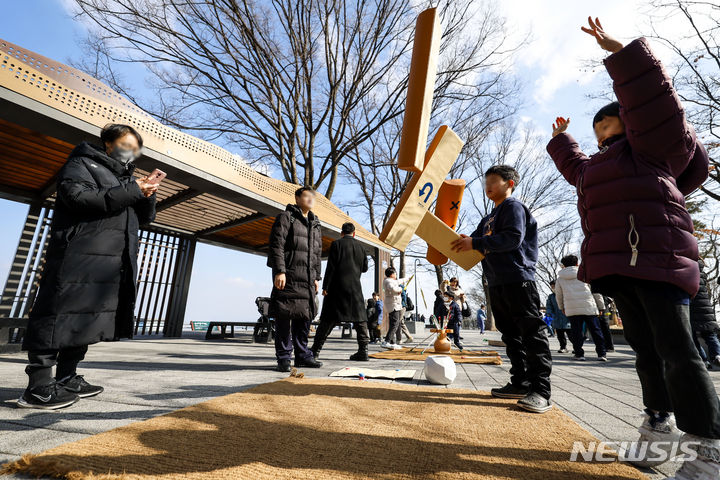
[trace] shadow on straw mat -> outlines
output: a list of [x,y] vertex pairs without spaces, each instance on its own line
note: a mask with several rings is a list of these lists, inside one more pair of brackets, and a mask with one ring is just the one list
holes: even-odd
[[[487,476],[518,479],[577,478],[582,475],[583,480],[602,480],[631,478],[623,476],[563,471],[562,465],[543,467],[540,462],[567,462],[570,453],[564,449],[556,450],[487,445],[481,447],[453,442],[449,435],[447,442],[426,441],[416,438],[403,438],[344,432],[323,431],[303,425],[264,420],[240,415],[229,415],[197,405],[168,415],[214,426],[205,430],[163,429],[145,431],[138,434],[138,438],[145,448],[164,452],[144,455],[103,456],[86,453],[77,455],[44,455],[36,466],[41,469],[43,465],[66,465],[72,470],[148,475],[209,472],[257,462],[282,469],[322,469],[368,477],[397,474],[403,477],[439,473],[481,473]],[[521,459],[525,464],[509,463],[479,460],[478,455],[493,458]],[[368,461],[353,461],[356,452],[362,452],[362,459],[376,459]],[[424,455],[433,451],[440,455]],[[86,467],[77,468],[78,462]]]

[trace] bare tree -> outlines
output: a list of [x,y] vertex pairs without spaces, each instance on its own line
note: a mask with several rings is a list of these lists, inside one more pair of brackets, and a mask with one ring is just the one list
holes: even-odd
[[[138,102],[114,71],[119,62],[141,62],[147,66],[157,92],[156,101],[144,101],[142,107],[163,122],[214,141],[219,138],[238,147],[246,160],[278,167],[286,181],[324,188],[330,198],[338,180],[338,167],[349,154],[378,133],[383,126],[402,114],[413,28],[417,10],[409,0],[344,1],[334,0],[148,0],[76,0],[78,18],[93,25],[93,34],[85,44],[92,53],[80,66]],[[358,109],[363,108],[363,122],[358,123]]]
[[538,260],[536,266],[538,284],[539,290],[548,294],[551,293],[550,282],[556,279],[561,259],[566,255],[573,253],[577,253],[578,248],[572,248],[580,245],[579,244],[582,240],[582,233],[579,228],[578,216],[571,215],[566,217],[561,221],[553,225],[553,228],[545,228],[540,231],[538,241]]
[[[660,41],[672,50],[678,60],[670,66],[673,70],[673,83],[686,109],[688,118],[705,144],[711,157],[711,165],[710,178],[700,190],[716,201],[720,201],[720,159],[717,155],[720,151],[720,73],[720,3],[698,0],[653,0],[648,10],[650,25],[650,37]],[[686,27],[685,34],[678,37],[669,37],[665,32],[663,26],[671,22],[682,22]]]

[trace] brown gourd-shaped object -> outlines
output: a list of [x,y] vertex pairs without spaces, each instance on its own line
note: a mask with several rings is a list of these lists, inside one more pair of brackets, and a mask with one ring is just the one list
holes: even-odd
[[447,335],[449,333],[453,333],[453,329],[432,329],[430,331],[438,334],[436,339],[434,343],[434,353],[449,353],[451,349],[451,344]]

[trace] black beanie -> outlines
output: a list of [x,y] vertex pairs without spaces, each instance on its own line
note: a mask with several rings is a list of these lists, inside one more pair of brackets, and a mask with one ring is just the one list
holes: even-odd
[[615,101],[602,107],[595,115],[593,118],[593,127],[605,117],[620,117],[620,106],[619,102]]

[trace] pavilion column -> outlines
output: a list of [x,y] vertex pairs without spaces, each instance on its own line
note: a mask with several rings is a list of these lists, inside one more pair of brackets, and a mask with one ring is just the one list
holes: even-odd
[[182,236],[178,244],[167,312],[163,333],[164,337],[180,337],[182,334],[193,264],[196,246],[197,241],[195,237],[187,236]]

